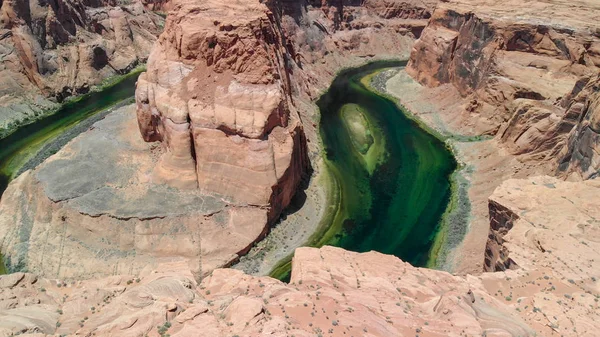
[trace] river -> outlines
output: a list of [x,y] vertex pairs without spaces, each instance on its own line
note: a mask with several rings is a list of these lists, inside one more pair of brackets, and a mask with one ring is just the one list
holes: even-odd
[[[451,195],[450,177],[457,167],[456,161],[444,142],[424,129],[392,101],[374,91],[370,85],[370,80],[379,70],[405,65],[401,62],[380,62],[343,71],[336,77],[329,89],[317,102],[321,114],[320,131],[324,150],[329,206],[318,230],[306,244],[315,247],[332,245],[359,252],[374,250],[399,257],[415,266],[426,266],[437,257],[432,249]],[[133,97],[138,73],[134,73],[99,92],[93,92],[65,105],[54,114],[22,128],[0,141],[0,197],[9,182],[24,170],[33,168],[105,114],[108,108]],[[282,279],[290,276],[290,258],[274,269],[272,276]]]
[[[321,114],[320,131],[324,150],[328,195],[328,210],[318,230],[306,245],[316,247],[331,245],[341,247],[351,251],[364,252],[373,250],[394,255],[416,266],[432,265],[436,258],[434,247],[442,218],[449,204],[451,193],[451,176],[457,167],[456,160],[444,142],[423,128],[391,100],[377,93],[371,88],[370,80],[379,71],[386,68],[404,66],[405,62],[379,62],[343,71],[335,79],[329,89],[317,102]],[[289,259],[276,266],[271,275],[281,279],[289,278],[290,264]]]

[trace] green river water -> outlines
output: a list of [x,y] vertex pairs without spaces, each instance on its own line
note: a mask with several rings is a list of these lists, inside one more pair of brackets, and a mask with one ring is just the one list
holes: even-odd
[[[320,130],[324,150],[328,196],[328,209],[317,233],[311,237],[307,245],[315,247],[326,245],[338,246],[353,251],[364,252],[373,250],[394,255],[416,266],[435,265],[436,249],[441,220],[449,204],[451,193],[451,176],[458,166],[454,157],[444,142],[424,129],[392,101],[374,92],[370,86],[370,81],[374,74],[385,68],[403,66],[404,62],[380,62],[340,72],[329,89],[317,102],[321,113]],[[290,258],[279,264],[270,275],[280,279],[288,279],[290,271]]]
[[[135,90],[135,84],[140,73],[140,69],[116,80],[110,85],[105,86],[101,91],[90,93],[77,98],[73,101],[65,104],[54,113],[33,123],[20,128],[8,136],[0,140],[0,198],[10,181],[24,170],[32,168],[59,149],[80,132],[84,131],[96,120],[90,117],[96,116],[101,112],[122,102],[128,101],[133,97]],[[5,273],[0,254],[0,274]]]
[[[312,236],[307,245],[316,247],[333,245],[360,252],[373,250],[397,256],[417,266],[425,266],[435,259],[434,243],[440,230],[440,221],[448,205],[451,193],[450,177],[457,167],[456,161],[444,142],[422,128],[392,101],[376,93],[370,88],[369,81],[373,74],[382,69],[403,66],[403,62],[379,62],[341,72],[317,103],[321,113],[320,131],[324,149],[325,172],[328,194],[328,209],[317,232]],[[93,92],[65,105],[54,114],[18,130],[0,141],[0,197],[9,182],[25,169],[32,168],[89,125],[98,113],[133,96],[138,73],[134,73],[99,92]],[[273,270],[272,276],[282,279],[289,277],[291,259],[285,259]]]

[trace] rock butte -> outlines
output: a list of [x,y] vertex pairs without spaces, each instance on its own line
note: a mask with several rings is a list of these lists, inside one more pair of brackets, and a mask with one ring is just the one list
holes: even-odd
[[[37,169],[25,173],[11,183],[0,202],[0,243],[11,267],[25,266],[29,272],[0,276],[0,335],[23,333],[42,335],[187,336],[404,336],[595,336],[600,328],[600,284],[598,170],[599,119],[600,5],[590,1],[543,1],[494,3],[489,1],[268,1],[248,0],[233,2],[178,0],[165,4],[170,10],[165,29],[149,54],[147,73],[138,81],[135,106],[123,108],[82,134]],[[331,247],[296,249],[290,284],[219,267],[227,266],[263,235],[289,202],[309,164],[319,173],[318,115],[311,102],[327,87],[338,69],[382,57],[409,57],[409,66],[387,81],[387,91],[428,124],[444,133],[474,136],[485,134],[495,137],[475,142],[453,141],[458,158],[469,166],[471,214],[466,239],[453,251],[455,274],[412,267],[396,258],[373,252],[358,254]]]

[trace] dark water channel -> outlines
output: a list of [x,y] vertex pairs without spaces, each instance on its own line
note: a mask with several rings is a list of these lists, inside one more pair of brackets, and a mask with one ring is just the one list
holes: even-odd
[[[451,194],[451,175],[457,168],[456,160],[444,142],[421,127],[392,101],[376,93],[369,88],[370,80],[379,70],[406,65],[401,62],[380,62],[344,71],[337,76],[329,89],[317,102],[321,115],[320,130],[324,149],[329,193],[328,202],[331,210],[325,215],[321,228],[311,239],[307,245],[317,247],[328,245],[342,247],[348,250],[362,252],[373,250],[394,255],[416,266],[426,266],[435,256],[434,243],[439,232],[441,219],[448,206]],[[290,260],[282,262],[271,275],[281,279],[289,278]]]

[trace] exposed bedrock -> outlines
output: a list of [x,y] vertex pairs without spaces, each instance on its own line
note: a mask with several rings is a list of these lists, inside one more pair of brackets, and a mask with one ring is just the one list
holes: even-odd
[[[595,308],[600,294],[598,283],[600,276],[600,200],[596,197],[600,191],[600,182],[596,179],[574,182],[567,182],[551,176],[539,176],[526,179],[511,179],[502,183],[489,198],[490,220],[489,238],[486,249],[485,264],[486,271],[506,271],[481,275],[489,290],[494,282],[498,285],[502,277],[506,274],[506,283],[500,287],[500,295],[519,299],[515,306],[525,319],[538,331],[547,329],[544,335],[563,334],[573,336],[592,336],[596,334],[593,328],[599,317]],[[552,318],[549,323],[531,317],[526,308],[534,308],[533,315],[540,314]]]
[[200,189],[204,194],[218,193],[240,203],[270,208],[269,217],[273,221],[289,203],[308,166],[305,141],[299,116],[292,103],[289,79],[290,59],[281,30],[274,16],[263,3],[248,0],[235,4],[223,6],[220,2],[179,1],[168,19],[165,31],[160,37],[148,60],[148,71],[140,76],[136,92],[138,121],[142,135],[146,141],[161,141],[165,149],[153,174],[153,181],[168,184],[178,188]]
[[141,3],[136,0],[126,5],[118,5],[113,1],[90,1],[70,0],[48,1],[10,0],[1,2],[0,15],[0,132],[4,129],[11,130],[23,123],[33,119],[69,96],[84,93],[111,76],[126,73],[147,59],[153,44],[162,29],[164,21],[160,16],[144,9]]
[[[526,179],[510,179],[501,184],[489,198],[490,222],[490,234],[487,246],[485,267],[488,272],[523,267],[530,270],[534,267],[550,265],[559,273],[563,273],[565,277],[585,279],[591,276],[597,277],[597,263],[593,258],[598,254],[600,242],[599,238],[600,201],[595,197],[600,190],[600,181],[592,180],[581,182],[566,182],[550,176],[539,176]],[[565,270],[559,266],[564,263],[578,267]]]
[[559,164],[557,173],[561,176],[574,180],[597,178],[600,172],[600,73],[598,75],[583,79],[574,88],[572,93],[563,100],[563,106],[567,109],[567,113],[572,115],[577,118],[576,123],[576,127],[571,129],[566,144],[561,150],[557,157]]
[[[594,16],[600,8],[591,8],[573,3],[548,4],[540,0],[532,7],[515,6],[516,12],[510,15],[502,15],[506,9],[494,4],[441,3],[413,48],[407,71],[422,84],[432,87],[450,84],[462,95],[464,111],[456,118],[463,118],[466,123],[476,119],[478,127],[470,131],[475,134],[494,134],[507,151],[522,160],[547,161],[556,169],[556,158],[560,157],[579,178],[589,178],[598,168],[594,158],[594,142],[586,131],[590,122],[589,111],[592,89],[580,92],[590,78],[596,78],[600,68],[600,38],[596,32],[600,27]],[[557,20],[556,12],[565,13],[564,20]],[[576,151],[573,161],[569,154]]]
[[534,336],[535,332],[504,301],[489,294],[481,280],[471,277],[463,278],[439,271],[416,268],[395,257],[374,252],[360,254],[332,247],[298,249],[294,259],[291,283],[287,284],[271,278],[250,276],[234,269],[217,269],[198,285],[182,264],[166,264],[154,271],[147,269],[139,277],[127,275],[70,283],[37,277],[31,274],[19,273],[0,277],[0,334],[39,332],[43,334],[117,336],[158,336],[168,334],[174,337],[200,336],[206,337],[255,336],[315,336],[323,332],[330,336],[367,336],[380,337],[413,335],[434,336]]

